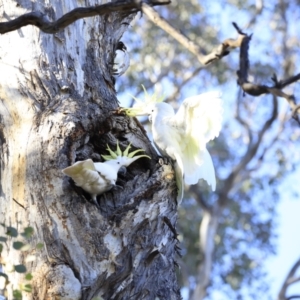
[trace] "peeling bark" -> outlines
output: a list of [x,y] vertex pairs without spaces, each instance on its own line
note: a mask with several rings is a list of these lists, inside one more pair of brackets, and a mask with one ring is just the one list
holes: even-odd
[[[177,219],[176,187],[172,165],[161,163],[139,123],[134,119],[115,114],[118,104],[111,71],[116,46],[133,16],[116,13],[80,20],[54,35],[44,34],[35,27],[29,26],[0,36],[0,63],[1,67],[0,82],[0,131],[1,153],[0,218],[4,223],[19,228],[29,225],[35,228],[35,235],[30,244],[43,241],[45,246],[41,252],[30,251],[21,255],[10,247],[3,255],[13,263],[24,263],[33,276],[33,293],[26,295],[25,299],[59,299],[63,300],[88,299],[98,296],[109,299],[181,299],[175,273],[175,257],[177,249],[176,223]],[[100,161],[108,143],[113,148],[117,138],[123,150],[130,142],[134,148],[143,148],[152,159],[140,159],[129,167],[125,175],[120,174],[118,183],[121,187],[98,197],[100,210],[92,202],[89,196],[60,171],[78,160],[91,158],[95,161]],[[52,6],[41,1],[33,3],[26,0],[21,0],[16,8],[14,3],[4,3],[0,9],[4,21],[27,12],[39,10],[53,19],[73,9],[77,4],[71,1],[58,2]],[[11,277],[11,285],[16,288],[21,276]],[[26,263],[28,255],[36,255],[34,262]]]

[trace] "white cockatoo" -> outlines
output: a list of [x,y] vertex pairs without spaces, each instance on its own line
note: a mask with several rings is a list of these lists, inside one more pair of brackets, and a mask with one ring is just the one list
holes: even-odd
[[80,187],[90,194],[97,207],[98,205],[96,197],[101,194],[105,192],[110,190],[116,184],[118,171],[123,166],[128,167],[132,163],[138,159],[144,157],[151,158],[146,155],[140,155],[134,156],[139,152],[144,151],[143,149],[139,149],[129,153],[130,145],[122,152],[117,141],[117,149],[114,153],[107,145],[107,149],[110,155],[102,155],[106,162],[94,162],[90,159],[79,161],[68,167],[62,170],[63,173],[73,179],[76,185]]
[[152,121],[152,134],[154,142],[161,154],[167,156],[176,161],[175,165],[176,179],[178,190],[178,202],[182,201],[183,193],[183,182],[189,185],[196,184],[202,178],[209,184],[214,192],[216,186],[216,182],[214,166],[210,155],[206,148],[206,144],[211,140],[218,136],[221,129],[222,117],[222,105],[221,94],[218,92],[210,92],[190,97],[184,100],[181,105],[176,114],[171,105],[162,101],[163,99],[155,94],[151,97],[145,90],[145,101],[141,101],[135,98],[138,103],[133,108],[125,109],[124,110],[128,116],[137,116],[148,115],[151,123]]

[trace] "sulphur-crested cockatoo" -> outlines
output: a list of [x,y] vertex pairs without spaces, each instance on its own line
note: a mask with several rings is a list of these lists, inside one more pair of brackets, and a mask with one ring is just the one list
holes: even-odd
[[98,207],[96,196],[101,194],[105,192],[110,190],[116,184],[118,171],[123,166],[127,167],[132,163],[138,159],[144,157],[151,158],[146,155],[140,155],[134,156],[139,152],[144,151],[143,149],[139,149],[129,153],[130,145],[122,152],[117,141],[117,149],[114,153],[107,145],[107,149],[110,155],[101,155],[107,161],[103,162],[94,162],[90,159],[79,161],[68,167],[62,170],[63,173],[73,179],[76,185],[82,188],[89,193],[90,193],[93,200]]
[[151,123],[152,121],[152,134],[154,142],[161,154],[167,156],[176,161],[175,165],[176,179],[178,190],[178,199],[180,203],[183,196],[183,180],[187,185],[196,184],[202,178],[210,185],[213,191],[216,189],[216,182],[214,166],[210,155],[206,148],[207,142],[218,136],[221,129],[222,115],[222,104],[220,92],[210,92],[190,97],[184,100],[181,105],[176,114],[170,104],[164,102],[155,94],[151,96],[145,91],[145,101],[141,101],[136,99],[138,103],[132,108],[124,109],[128,116],[135,116],[148,115]]

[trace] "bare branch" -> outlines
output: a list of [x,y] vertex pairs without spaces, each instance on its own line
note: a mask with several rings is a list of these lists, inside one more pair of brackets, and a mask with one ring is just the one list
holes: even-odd
[[[276,74],[273,75],[272,79],[274,83],[274,86],[259,85],[254,83],[249,82],[248,78],[249,64],[249,54],[248,56],[249,44],[251,39],[251,35],[246,35],[243,33],[242,37],[242,42],[240,48],[240,68],[237,72],[238,79],[238,83],[241,87],[245,93],[254,96],[259,96],[263,94],[271,94],[274,96],[281,97],[286,99],[292,111],[293,118],[300,124],[299,113],[300,107],[296,103],[294,95],[289,95],[283,92],[282,89],[287,86],[299,80],[300,78],[300,73],[296,75],[286,79],[278,81]],[[233,25],[240,35],[241,31],[234,22]]]
[[278,81],[276,75],[273,75],[272,79],[274,82],[274,86],[259,85],[249,82],[248,78],[249,64],[248,52],[250,40],[252,35],[248,35],[243,32],[236,23],[232,23],[238,33],[237,39],[227,39],[208,54],[203,54],[204,50],[200,46],[189,39],[172,26],[151,7],[143,2],[141,6],[142,11],[151,21],[169,34],[188,50],[197,57],[198,61],[203,65],[207,65],[229,54],[230,49],[235,48],[240,48],[240,68],[237,72],[238,78],[238,83],[245,93],[254,96],[259,96],[263,94],[271,94],[274,96],[285,98],[289,104],[292,110],[293,117],[300,125],[300,120],[299,116],[300,106],[296,104],[295,96],[286,94],[282,90],[283,88],[299,80],[300,78],[300,73],[284,80]]
[[292,277],[294,278],[290,278],[289,282],[288,280],[289,285],[293,284],[300,281],[300,277]]
[[[140,9],[140,1],[119,1],[115,2],[111,2],[100,5],[89,7],[84,7],[76,8],[71,11],[67,13],[57,20],[53,22],[50,22],[45,14],[41,12],[33,12],[22,15],[13,20],[6,22],[0,22],[0,33],[2,34],[16,30],[24,26],[31,25],[38,27],[43,32],[51,34],[56,33],[60,30],[66,27],[76,21],[83,18],[106,14],[114,12],[125,12],[129,14],[136,12]],[[150,5],[165,5],[171,2],[168,0],[163,1],[152,1]]]
[[175,89],[175,91],[168,97],[168,101],[174,101],[179,94],[181,90],[187,83],[198,75],[198,73],[204,68],[201,66],[193,70],[193,72],[185,74],[181,83],[180,84],[176,84]]
[[251,131],[249,122],[242,118],[240,110],[241,106],[241,98],[239,95],[237,101],[236,113],[236,117],[235,117],[238,122],[246,129],[248,136],[249,140],[249,144],[252,144],[253,138],[253,136],[252,131]]
[[299,299],[300,299],[300,295],[294,295],[290,296],[287,298],[286,299],[286,300]]
[[249,143],[248,148],[245,154],[240,161],[229,175],[224,181],[224,187],[221,191],[218,201],[219,205],[222,206],[226,205],[227,199],[228,199],[228,195],[234,184],[236,179],[241,171],[246,169],[247,164],[250,162],[257,153],[260,144],[265,134],[269,129],[273,123],[276,119],[278,114],[278,102],[276,97],[274,95],[273,100],[273,108],[272,113],[269,119],[265,122],[260,131],[257,138],[255,143]]
[[189,190],[192,194],[194,198],[203,210],[212,212],[211,211],[212,209],[205,200],[202,193],[200,193],[199,188],[198,189],[197,185],[191,185],[190,187],[189,185]]
[[[268,145],[265,146],[256,163],[252,168],[248,168],[247,171],[248,174],[255,171],[259,169],[260,168],[264,158],[268,152],[272,149],[273,149],[274,144],[278,141],[285,127],[286,122],[288,119],[287,114],[286,114],[281,118],[280,119],[280,125],[278,129],[277,133],[273,138]],[[248,176],[250,175],[246,175]]]
[[297,295],[293,296],[294,298],[289,297],[289,298],[286,297],[286,293],[289,286],[294,283],[299,281],[300,279],[299,277],[294,277],[296,272],[300,266],[300,257],[293,266],[289,272],[284,282],[278,295],[278,300],[295,299],[298,297]]
[[195,43],[189,39],[173,27],[152,8],[148,5],[143,2],[141,7],[142,11],[152,22],[172,36],[176,40],[188,50],[197,57],[198,61],[203,65],[207,65],[217,60],[219,60],[223,57],[229,54],[229,50],[232,48],[240,47],[242,41],[242,37],[240,34],[236,40],[232,39],[228,39],[226,40],[208,54],[203,54],[204,49],[202,49]]

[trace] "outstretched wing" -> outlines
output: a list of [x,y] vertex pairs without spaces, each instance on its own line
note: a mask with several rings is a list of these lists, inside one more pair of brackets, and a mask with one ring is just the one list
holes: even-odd
[[175,116],[175,121],[178,127],[182,129],[184,135],[190,137],[191,140],[199,146],[196,148],[202,148],[201,146],[206,144],[208,141],[213,139],[218,136],[221,129],[222,121],[222,111],[223,113],[221,94],[218,92],[208,92],[202,94],[190,97],[185,99],[179,109]]
[[[181,145],[182,159],[184,167],[185,182],[189,184],[196,184],[201,177],[214,187],[214,183],[212,178],[212,174],[214,178],[214,171],[210,156],[206,149],[206,143],[218,136],[221,129],[222,119],[222,105],[221,94],[218,92],[209,92],[185,99],[176,114],[169,123],[177,129],[182,141]],[[203,168],[199,168],[202,164]]]
[[104,182],[102,178],[100,177],[98,172],[96,171],[95,166],[92,160],[88,159],[84,161],[79,161],[68,167],[62,170],[62,172],[73,179],[76,185],[82,188],[91,194],[100,194],[103,190],[104,186]]
[[68,167],[62,170],[63,173],[72,178],[81,177],[83,176],[83,171],[85,170],[92,171],[96,171],[93,161],[90,159],[86,159],[88,160],[80,161],[79,161]]

